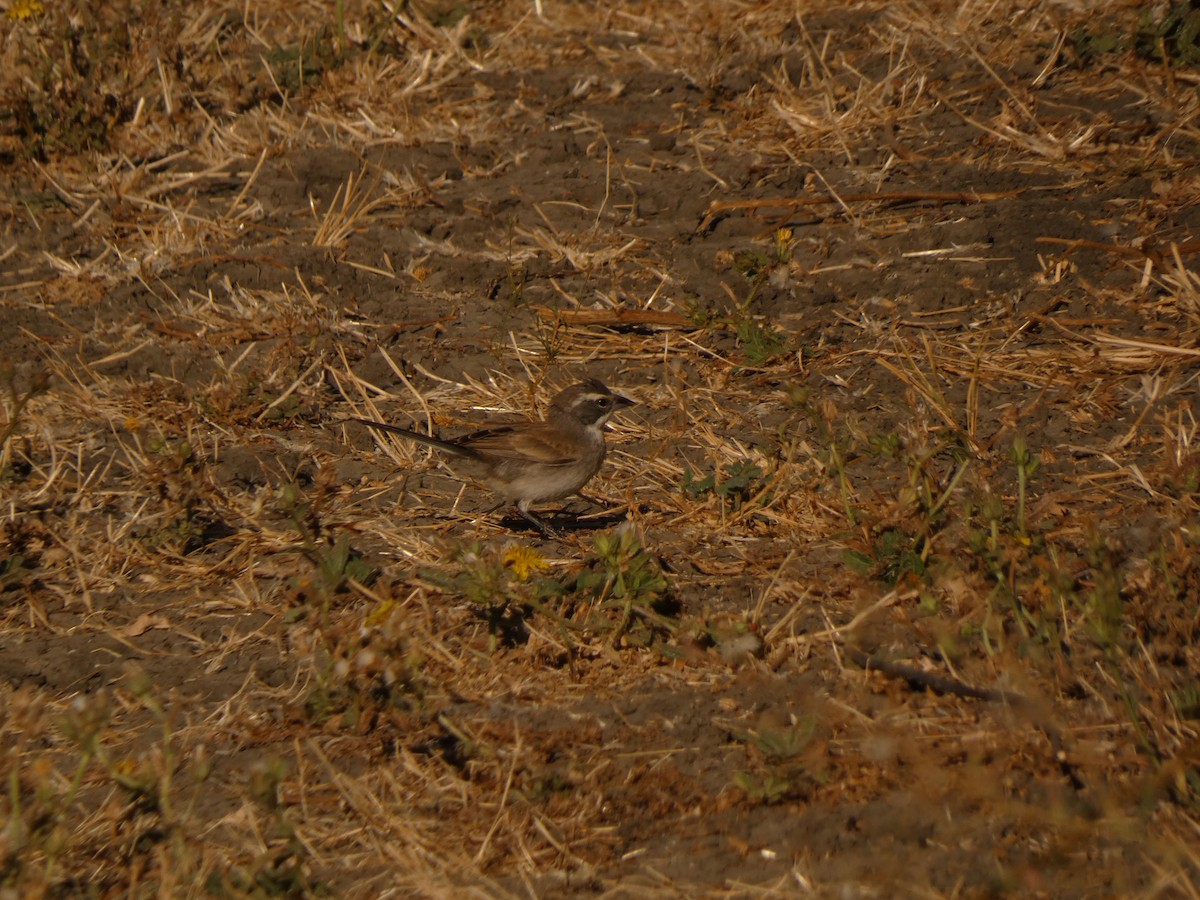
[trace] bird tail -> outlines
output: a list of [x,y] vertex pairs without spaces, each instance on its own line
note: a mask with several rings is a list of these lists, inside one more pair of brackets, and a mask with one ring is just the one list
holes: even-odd
[[429,446],[452,455],[468,459],[480,459],[480,454],[476,450],[426,435],[411,431],[397,426],[356,417],[348,417],[345,421],[354,421],[375,429],[395,434],[418,443]]

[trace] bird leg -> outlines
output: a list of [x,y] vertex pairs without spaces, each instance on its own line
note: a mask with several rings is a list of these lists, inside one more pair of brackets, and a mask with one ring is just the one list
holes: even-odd
[[593,497],[580,491],[575,494],[585,501],[599,507],[610,509],[621,504]]
[[528,509],[528,503],[521,501],[513,504],[520,516],[530,523],[547,539],[561,539],[560,535]]

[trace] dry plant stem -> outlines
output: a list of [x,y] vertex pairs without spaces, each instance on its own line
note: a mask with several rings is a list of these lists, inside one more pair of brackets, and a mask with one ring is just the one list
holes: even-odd
[[980,688],[962,681],[928,672],[869,653],[848,643],[844,647],[845,654],[857,665],[867,671],[876,670],[894,678],[907,682],[911,687],[936,693],[986,701],[1023,711],[1037,728],[1046,735],[1062,772],[1069,780],[1076,791],[1084,789],[1086,785],[1069,759],[1064,744],[1061,728],[1032,704],[1024,694],[998,689]]
[[619,309],[607,310],[557,310],[542,307],[537,312],[544,321],[559,322],[576,326],[603,326],[616,328],[645,326],[691,330],[697,330],[700,326],[681,314],[667,311]]
[[1023,695],[998,689],[986,689],[973,686],[959,680],[927,672],[886,659],[876,654],[870,654],[848,643],[845,647],[845,653],[856,665],[868,670],[874,669],[907,682],[915,688],[927,688],[933,692],[1014,705],[1024,704],[1028,702]]
[[767,208],[784,208],[794,211],[802,207],[826,204],[842,205],[857,202],[873,202],[892,203],[917,202],[970,204],[992,202],[996,200],[1020,196],[1030,189],[1025,188],[1008,191],[974,193],[970,192],[932,192],[920,191],[849,193],[826,197],[805,197],[734,201],[712,201],[696,231],[701,234],[707,231],[717,216],[731,211],[742,210],[752,211]]

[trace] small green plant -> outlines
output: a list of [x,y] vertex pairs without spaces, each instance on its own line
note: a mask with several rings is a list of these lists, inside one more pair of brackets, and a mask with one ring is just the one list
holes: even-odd
[[[1001,499],[988,489],[977,501],[978,516],[986,523],[985,531],[972,534],[970,545],[984,561],[993,584],[989,608],[1000,603],[999,613],[1006,604],[1011,612],[1011,620],[1020,632],[1024,641],[1042,646],[1049,646],[1055,641],[1057,630],[1055,611],[1030,605],[1026,587],[1031,565],[1045,547],[1044,535],[1030,532],[1028,520],[1028,493],[1030,480],[1039,467],[1021,434],[1017,435],[1009,453],[1016,469],[1017,491],[1015,509],[1010,516]],[[983,633],[985,643],[991,650],[989,632],[985,629]]]
[[903,446],[902,438],[896,432],[875,433],[869,437],[868,450],[872,455],[884,457],[890,459],[896,459],[900,457]]
[[684,302],[684,314],[698,329],[705,329],[713,325],[719,318],[713,307],[702,302],[698,297],[688,297]]
[[832,472],[836,478],[838,488],[847,522],[851,526],[859,525],[861,514],[855,503],[855,494],[848,473],[846,460],[848,456],[847,447],[843,446],[836,437],[831,436],[827,445],[825,453],[819,457],[819,461],[827,471]]
[[1191,720],[1200,720],[1200,682],[1192,681],[1171,692],[1170,701],[1173,708],[1181,718]]
[[249,796],[254,806],[266,820],[267,826],[261,833],[270,845],[247,866],[233,866],[223,872],[212,872],[205,883],[205,890],[211,896],[288,897],[305,897],[323,894],[309,877],[310,854],[289,816],[288,807],[281,798],[281,787],[289,772],[288,764],[277,758],[268,758],[252,767],[247,786]]
[[511,306],[515,308],[522,306],[525,298],[525,288],[531,277],[527,267],[523,264],[514,263],[509,261],[506,267],[506,278]]
[[[20,64],[27,73],[19,90],[0,99],[0,116],[12,123],[7,127],[20,137],[26,155],[40,160],[55,152],[75,153],[106,148],[117,125],[131,116],[135,106],[135,67],[118,65],[119,60],[130,60],[135,30],[126,23],[95,15],[77,19],[52,6],[49,14],[43,16],[40,2],[37,16],[21,17],[27,21],[37,18],[36,39],[22,42]],[[33,5],[25,2],[14,8],[28,9]]]
[[897,584],[909,576],[919,581],[925,577],[927,570],[925,555],[928,549],[928,543],[919,535],[898,527],[892,527],[885,530],[877,536],[873,550],[877,566],[881,564],[882,570],[876,572],[884,581],[891,584]]
[[1026,521],[1026,508],[1027,492],[1029,480],[1038,468],[1038,463],[1033,459],[1023,436],[1017,435],[1014,440],[1010,455],[1017,469],[1018,483],[1017,526],[1019,535],[1023,538],[1027,536]]
[[1075,52],[1084,63],[1090,63],[1102,56],[1120,51],[1126,47],[1129,41],[1129,36],[1113,27],[1080,25],[1073,29],[1070,35],[1070,42]]
[[1090,584],[1080,598],[1096,644],[1110,653],[1122,650],[1124,637],[1124,603],[1121,596],[1122,582],[1120,571],[1120,560],[1117,550],[1107,542],[1101,533],[1095,531],[1089,535],[1087,547],[1087,559],[1091,574]]
[[156,485],[163,502],[160,515],[146,518],[147,528],[137,534],[144,547],[157,553],[174,554],[190,554],[234,533],[235,529],[227,525],[212,504],[211,494],[204,489],[208,478],[205,468],[206,463],[187,440],[173,440],[160,432],[145,438],[143,474]]
[[[620,610],[620,620],[613,629],[612,639],[615,644],[632,631],[637,630],[644,640],[649,641],[662,629],[671,630],[665,614],[673,611],[668,599],[669,585],[656,558],[645,550],[633,528],[626,523],[610,535],[599,535],[594,542],[595,556],[576,578],[575,590],[595,597],[603,608]],[[635,630],[635,625],[646,626]]]
[[748,307],[739,308],[739,315],[735,323],[737,339],[747,362],[753,366],[760,367],[766,365],[786,351],[787,347],[786,337],[781,332],[753,317],[749,314]]
[[761,317],[752,313],[752,306],[762,287],[776,272],[787,267],[791,260],[794,241],[791,229],[779,229],[773,236],[773,243],[769,251],[744,251],[733,258],[733,268],[749,282],[749,288],[744,299],[737,301],[732,315],[728,320],[734,329],[738,345],[748,363],[756,367],[766,365],[788,350],[787,338],[783,333],[763,321]]
[[691,469],[685,470],[680,486],[684,494],[690,499],[700,499],[710,494],[720,498],[723,506],[730,511],[738,511],[748,502],[763,500],[767,485],[763,470],[758,466],[748,461],[740,461],[728,467],[722,472],[713,472],[701,478]]
[[[516,216],[507,216],[505,223],[505,278],[509,292],[509,302],[514,309],[523,305],[525,298],[525,288],[531,279],[529,269],[524,260],[519,258],[515,252],[518,241],[518,220]],[[500,285],[496,284],[489,293],[493,300],[499,292]]]
[[[899,463],[904,467],[905,481],[895,493],[893,503],[871,521],[853,502],[842,446],[835,439],[830,442],[826,465],[837,476],[850,526],[862,525],[859,537],[844,552],[843,558],[850,567],[861,574],[874,576],[894,585],[903,581],[927,584],[931,559],[937,539],[949,525],[949,502],[968,470],[970,458],[958,442],[950,438],[928,446],[920,439],[907,443],[897,432],[875,433],[860,440],[869,456]],[[843,442],[852,448],[851,438]]]
[[523,642],[527,635],[526,618],[537,612],[543,613],[557,625],[570,646],[567,632],[578,627],[554,611],[551,602],[564,594],[567,589],[560,580],[540,574],[549,567],[544,558],[535,548],[517,544],[495,549],[474,541],[453,552],[449,567],[421,570],[422,579],[470,602],[488,623],[494,647],[501,643],[512,646]]
[[743,791],[746,796],[752,803],[770,805],[783,801],[791,795],[793,787],[791,780],[774,773],[767,773],[758,775],[745,771],[740,771],[734,774],[734,784]]
[[314,39],[289,47],[276,46],[266,54],[264,61],[269,68],[275,84],[289,94],[297,94],[308,84],[319,77],[328,69],[335,68],[341,61],[340,38],[323,25]]
[[6,557],[0,557],[0,592],[23,585],[32,576],[34,571],[23,554],[15,553]]
[[1142,752],[1158,763],[1163,763],[1163,756],[1142,720],[1141,701],[1134,680],[1129,677],[1129,655],[1133,653],[1132,630],[1128,628],[1122,595],[1121,554],[1101,533],[1093,532],[1087,540],[1087,563],[1091,573],[1091,581],[1079,597],[1081,607],[1090,626],[1092,639],[1104,655],[1104,667],[1114,681],[1135,740]]
[[580,635],[609,634],[615,642],[635,632],[644,644],[672,630],[668,617],[674,613],[668,582],[655,557],[644,549],[631,528],[622,527],[612,534],[597,535],[592,555],[577,569],[555,577],[545,573],[550,566],[536,549],[517,544],[493,549],[475,542],[455,552],[448,567],[422,570],[421,578],[470,602],[488,622],[495,641],[503,640],[509,646],[525,641],[528,630],[525,622],[533,615],[545,617],[570,649]]
[[561,318],[556,314],[549,322],[543,321],[539,322],[536,332],[536,340],[541,346],[545,362],[548,366],[556,360],[563,351],[567,335],[566,335]]
[[1170,3],[1144,4],[1133,27],[1102,19],[1077,25],[1070,34],[1071,45],[1082,62],[1088,64],[1098,61],[1100,57],[1132,50],[1142,58],[1179,67],[1200,65],[1200,8],[1190,0],[1176,0]]
[[[73,837],[73,808],[86,776],[103,752],[102,738],[112,716],[107,694],[101,692],[94,695],[77,697],[57,723],[58,730],[79,753],[68,782],[60,775],[46,757],[38,756],[26,767],[14,764],[9,770],[5,815],[1,821],[4,840],[0,844],[0,888],[18,895],[44,895],[55,881],[59,859],[70,851]],[[28,718],[36,721],[34,731],[41,732],[45,728],[41,711]],[[28,694],[21,705],[34,706]],[[19,754],[12,754],[13,763],[21,759]]]
[[1194,494],[1200,491],[1200,467],[1193,465],[1185,471],[1181,486],[1181,489],[1184,494]]
[[324,722],[338,714],[350,725],[382,706],[402,705],[411,685],[399,636],[387,631],[381,635],[377,629],[352,627],[330,614],[334,597],[356,583],[368,589],[377,577],[377,569],[353,549],[346,533],[333,538],[323,534],[318,511],[327,485],[327,476],[318,475],[316,496],[308,500],[294,483],[282,486],[278,495],[279,507],[301,535],[301,553],[309,560],[313,569],[290,579],[294,605],[284,619],[291,625],[305,620],[315,630],[317,642],[324,652],[314,657],[316,686],[306,700],[306,711],[313,721]]
[[816,730],[816,720],[806,716],[787,724],[773,725],[750,729],[734,729],[730,736],[747,746],[753,764],[751,769],[735,773],[734,782],[752,803],[774,804],[793,796],[804,786],[814,780],[798,757],[810,746]]
[[313,549],[312,556],[316,564],[322,590],[327,593],[334,593],[341,590],[350,579],[369,586],[377,573],[377,569],[351,548],[348,536],[342,533],[335,540],[332,546],[325,546]]
[[133,864],[143,871],[167,865],[177,878],[195,877],[205,864],[195,852],[194,837],[202,828],[196,817],[197,806],[213,768],[203,744],[184,751],[175,730],[181,709],[165,707],[150,678],[136,664],[128,667],[123,681],[121,711],[137,710],[149,714],[160,735],[147,750],[130,756],[117,755],[107,743],[115,708],[105,692],[76,697],[58,722],[58,730],[76,756],[70,781],[57,777],[45,759],[36,760],[25,774],[10,770],[3,846],[0,850],[0,886],[26,894],[33,886],[54,886],[59,860],[70,850],[79,819],[80,795],[98,790],[114,795],[123,821],[114,823],[115,831],[129,836],[121,853],[139,857]]
[[411,620],[404,614],[404,605],[395,599],[391,583],[375,584],[371,592],[376,604],[364,611],[359,606],[320,630],[326,652],[316,669],[316,686],[306,699],[305,708],[309,719],[329,729],[335,723],[349,730],[359,730],[370,727],[378,720],[395,714],[422,713],[425,708],[426,682],[422,675],[426,657],[413,640]]
[[[277,499],[281,510],[302,535],[301,552],[313,563],[314,571],[291,579],[291,585],[299,599],[315,602],[323,620],[327,616],[330,600],[336,594],[347,590],[351,581],[369,586],[377,575],[377,569],[352,548],[348,535],[340,534],[335,538],[323,534],[318,510],[328,485],[329,475],[319,474],[316,497],[312,500],[306,499],[297,485],[287,484],[280,488]],[[306,614],[303,605],[291,613],[292,621]]]
[[1200,8],[1189,0],[1178,0],[1165,6],[1156,4],[1145,9],[1140,14],[1133,43],[1137,53],[1145,58],[1178,66],[1200,66]]
[[803,717],[789,726],[770,727],[741,731],[735,731],[733,736],[740,741],[754,747],[766,758],[772,760],[785,760],[796,756],[807,747],[815,731],[815,720],[810,717]]

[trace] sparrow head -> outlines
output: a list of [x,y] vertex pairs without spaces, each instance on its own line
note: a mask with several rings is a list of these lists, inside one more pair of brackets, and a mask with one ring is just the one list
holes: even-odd
[[634,405],[634,401],[613,392],[597,379],[588,379],[565,389],[555,396],[551,403],[551,416],[559,415],[569,417],[586,427],[601,427],[615,411]]

